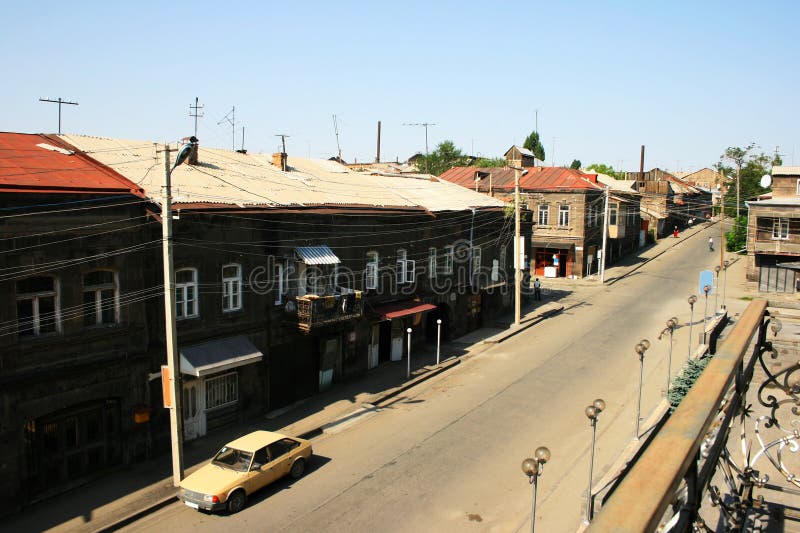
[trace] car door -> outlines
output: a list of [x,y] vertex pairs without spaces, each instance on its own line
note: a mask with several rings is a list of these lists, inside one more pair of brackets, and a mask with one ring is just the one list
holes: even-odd
[[287,475],[291,468],[294,456],[291,452],[295,449],[297,443],[290,439],[283,439],[273,443],[268,446],[272,467],[277,477],[281,477]]
[[255,452],[252,465],[251,466],[247,482],[248,486],[247,491],[251,493],[264,487],[273,481],[278,477],[275,471],[271,466],[269,455],[268,447],[265,446]]

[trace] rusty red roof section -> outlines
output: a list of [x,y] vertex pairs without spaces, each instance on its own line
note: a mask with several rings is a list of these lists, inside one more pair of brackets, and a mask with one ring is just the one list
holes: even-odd
[[141,187],[109,168],[84,155],[71,146],[56,137],[43,134],[28,134],[0,132],[0,192],[104,194],[129,194],[144,197],[144,192]]
[[[530,167],[526,169],[528,173],[520,178],[520,191],[547,191],[568,189],[593,190],[603,190],[603,187],[592,181],[591,177],[578,170],[559,167]],[[490,185],[493,191],[514,191],[515,170],[507,167],[488,168],[472,167],[454,167],[440,175],[441,179],[475,190],[477,186],[478,192],[488,192]]]

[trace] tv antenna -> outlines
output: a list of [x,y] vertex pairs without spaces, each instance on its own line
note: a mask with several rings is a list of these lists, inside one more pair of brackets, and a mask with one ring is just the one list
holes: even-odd
[[342,160],[342,154],[339,139],[339,135],[337,115],[333,113],[333,121],[335,132],[339,162],[343,161]]
[[219,125],[225,122],[229,123],[231,125],[232,135],[232,150],[236,151],[235,150],[235,106],[233,106],[230,112],[227,113],[217,124]]
[[60,97],[56,100],[52,99],[40,98],[39,101],[43,102],[58,103],[58,134],[61,135],[61,110],[62,104],[75,105],[79,105],[78,102],[75,102],[64,100]]
[[428,154],[428,127],[437,125],[434,123],[430,123],[425,122],[421,123],[405,123],[402,125],[409,126],[419,126],[424,127],[425,131],[425,151],[426,157]]
[[190,110],[189,116],[194,118],[194,136],[197,137],[197,117],[204,117],[204,113],[199,110],[204,109],[204,105],[199,105],[198,102],[200,98],[196,97],[194,106],[191,105],[189,106]]

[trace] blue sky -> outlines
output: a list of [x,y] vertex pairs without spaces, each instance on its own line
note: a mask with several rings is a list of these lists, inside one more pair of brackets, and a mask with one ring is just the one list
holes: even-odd
[[40,97],[76,100],[81,105],[63,107],[63,132],[153,141],[176,140],[194,132],[188,108],[197,96],[206,109],[197,133],[203,145],[231,148],[231,125],[217,123],[236,106],[236,148],[241,146],[241,127],[245,126],[245,147],[251,151],[274,152],[285,132],[289,155],[329,157],[337,152],[332,115],[338,118],[343,159],[369,162],[375,158],[377,121],[382,121],[382,159],[403,159],[425,148],[424,129],[403,123],[435,122],[428,130],[430,148],[448,138],[464,151],[498,157],[534,129],[536,112],[549,163],[566,166],[574,159],[638,171],[639,146],[646,145],[646,166],[689,171],[713,164],[726,147],[756,142],[767,153],[779,146],[786,164],[800,164],[798,77],[799,44],[794,36],[800,8],[797,2],[620,2],[411,2],[399,4],[379,2],[49,2],[9,2],[4,5],[0,28],[3,75],[0,85],[1,131],[56,132],[57,105],[38,102]]

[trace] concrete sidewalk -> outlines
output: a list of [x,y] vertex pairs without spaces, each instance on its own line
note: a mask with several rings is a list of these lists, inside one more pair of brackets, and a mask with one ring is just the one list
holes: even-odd
[[[513,316],[506,316],[489,326],[475,331],[464,337],[442,345],[441,362],[436,365],[436,345],[422,344],[412,347],[412,376],[406,380],[407,360],[384,363],[364,375],[335,384],[330,390],[243,424],[235,424],[198,439],[184,443],[184,461],[187,475],[206,463],[226,442],[251,431],[262,429],[311,438],[327,432],[340,431],[345,424],[363,410],[373,408],[418,384],[458,365],[463,359],[471,357],[559,312],[563,307],[555,301],[546,301],[525,304],[520,327],[513,327]],[[172,482],[171,454],[164,454],[151,460],[114,471],[78,488],[25,508],[19,514],[0,523],[0,531],[114,531],[176,500],[176,490]]]

